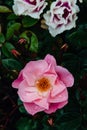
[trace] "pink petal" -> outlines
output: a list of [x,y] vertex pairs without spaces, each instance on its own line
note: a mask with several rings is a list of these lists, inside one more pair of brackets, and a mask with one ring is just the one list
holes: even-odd
[[30,86],[33,86],[36,79],[42,75],[48,67],[48,65],[45,60],[40,60],[36,61],[32,61],[27,64],[23,70],[23,75],[24,77],[27,81]]
[[24,73],[28,73],[27,74],[29,73],[27,72],[32,73],[36,75],[42,75],[40,74],[45,73],[43,72],[47,69],[48,65],[45,60],[40,60],[36,61],[32,61],[27,64],[24,69]]
[[49,100],[50,103],[54,103],[63,102],[67,100],[68,98],[68,94],[67,89],[63,90],[62,92],[51,98]]
[[21,71],[17,79],[12,82],[12,87],[15,88],[19,88],[19,86],[23,79],[22,71]]
[[23,103],[26,110],[29,114],[33,115],[37,113],[38,112],[44,111],[44,108],[41,107],[33,103]]
[[65,101],[60,103],[51,104],[49,109],[44,111],[47,112],[45,113],[50,114],[56,112],[56,110],[64,107],[68,102],[69,101]]
[[66,86],[60,81],[58,79],[56,85],[55,83],[51,92],[51,97],[53,97],[59,94],[64,90],[65,90]]
[[74,78],[70,72],[66,69],[64,67],[58,66],[56,67],[56,71],[61,81],[63,81],[63,82],[66,86],[67,87],[72,87],[74,83]]
[[39,106],[45,108],[43,109],[48,109],[49,108],[49,104],[47,100],[47,96],[46,98],[43,97],[42,99],[34,101],[35,104]]
[[52,55],[48,54],[48,56],[47,54],[44,60],[49,64],[53,64],[51,65],[56,66],[56,61],[54,57]]
[[39,96],[37,90],[35,87],[31,87],[27,86],[27,85],[26,81],[22,81],[20,85],[18,90],[18,94],[20,98],[23,102],[31,102],[38,99],[42,99],[41,98],[40,94]]

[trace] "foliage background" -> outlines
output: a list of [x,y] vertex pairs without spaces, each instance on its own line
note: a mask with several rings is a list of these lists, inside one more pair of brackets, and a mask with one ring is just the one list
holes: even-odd
[[[87,130],[87,13],[86,15],[87,9],[87,0],[84,0],[82,4],[78,2],[80,9],[79,15],[78,13],[77,27],[69,31],[65,31],[65,32],[61,34],[56,36],[55,38],[51,37],[51,36],[48,31],[43,29],[40,27],[42,17],[40,20],[36,20],[26,16],[16,16],[12,11],[13,0],[0,0],[0,130],[37,130],[41,129],[42,130],[54,130],[52,129],[59,130]],[[25,65],[28,61],[41,59],[45,57],[47,53],[53,54],[56,59],[58,64],[63,66],[67,68],[74,76],[75,80],[74,87],[68,89],[69,93],[69,102],[67,106],[53,114],[48,115],[43,112],[39,113],[34,116],[32,116],[28,114],[27,113],[22,105],[22,102],[18,99],[17,92],[17,91],[12,88],[11,84],[13,80],[17,77],[19,72]]]

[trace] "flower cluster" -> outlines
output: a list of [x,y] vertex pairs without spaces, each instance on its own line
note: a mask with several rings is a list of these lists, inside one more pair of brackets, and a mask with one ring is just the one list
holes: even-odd
[[[70,30],[72,28],[76,26],[77,14],[79,12],[79,8],[76,4],[77,0],[57,0],[53,2],[52,2],[50,6],[50,10],[48,11],[44,14],[43,13],[44,20],[45,18],[45,23],[48,27],[48,29],[51,35],[54,37],[58,34],[59,34],[66,30]],[[42,14],[44,9],[47,5],[47,1],[46,3],[45,0],[14,0],[13,11],[14,9],[15,14],[20,15],[27,15],[33,17],[31,18],[35,18],[40,19],[41,12]]]
[[56,110],[61,108],[65,106],[68,102],[68,94],[67,87],[72,87],[74,82],[74,79],[72,75],[68,70],[63,67],[59,66],[57,66],[56,61],[54,57],[48,54],[43,60],[34,61],[30,61],[21,71],[18,77],[12,84],[13,87],[18,89],[18,94],[23,103],[24,106],[28,113],[29,113],[32,115],[36,114],[35,113],[43,111],[49,114],[55,112]]

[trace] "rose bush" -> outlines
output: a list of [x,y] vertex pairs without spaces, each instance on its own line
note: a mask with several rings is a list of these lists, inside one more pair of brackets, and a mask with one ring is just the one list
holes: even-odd
[[79,12],[79,8],[76,4],[76,0],[58,0],[52,3],[49,11],[48,11],[44,14],[44,18],[48,27],[50,34],[54,37],[58,34],[59,34],[65,31],[65,30],[69,30],[77,25],[76,24],[77,17],[76,13]]
[[46,7],[47,3],[46,4],[45,0],[14,0],[13,10],[16,15],[27,15],[33,18],[35,18],[39,19],[40,18],[40,14],[42,13],[44,8]]
[[13,87],[18,89],[18,94],[23,103],[24,106],[28,113],[32,114],[33,115],[38,112],[43,111],[49,114],[56,111],[56,110],[61,108],[65,106],[67,104],[68,100],[68,96],[67,87],[72,87],[73,83],[74,83],[74,79],[71,73],[66,69],[60,66],[57,66],[56,61],[54,57],[48,54],[43,60],[34,61],[30,61],[21,71],[18,77],[12,84]]

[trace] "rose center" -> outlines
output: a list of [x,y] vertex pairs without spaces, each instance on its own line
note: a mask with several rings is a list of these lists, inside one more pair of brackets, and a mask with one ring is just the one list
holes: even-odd
[[44,78],[42,78],[38,80],[37,79],[36,85],[39,91],[43,92],[49,90],[51,86],[50,82],[48,78],[42,77]]

